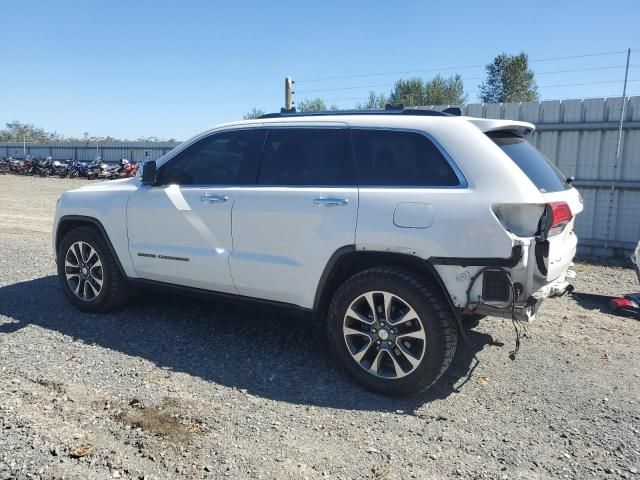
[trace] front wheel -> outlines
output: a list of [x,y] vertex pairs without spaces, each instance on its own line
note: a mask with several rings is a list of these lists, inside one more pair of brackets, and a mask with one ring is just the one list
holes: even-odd
[[65,235],[58,247],[57,258],[57,267],[59,280],[65,297],[77,308],[82,311],[94,313],[102,313],[118,308],[126,302],[125,280],[107,243],[102,235],[96,228],[87,226],[75,228]]
[[420,276],[406,270],[393,267],[375,267],[359,273],[349,279],[338,289],[331,302],[327,321],[330,344],[335,356],[350,376],[367,388],[388,395],[407,395],[425,390],[438,380],[453,360],[458,338],[455,318],[438,288]]

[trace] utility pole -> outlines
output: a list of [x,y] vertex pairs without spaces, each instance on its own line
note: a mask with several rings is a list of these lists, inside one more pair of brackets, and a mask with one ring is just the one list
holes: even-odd
[[286,76],[288,77],[285,77],[285,110],[291,110],[292,108],[292,86],[293,82],[290,76]]
[[23,158],[26,159],[26,133],[23,133]]
[[615,159],[614,161],[610,192],[609,206],[607,220],[607,231],[604,248],[607,250],[611,236],[611,227],[616,184],[618,167],[622,151],[622,141],[626,99],[626,93],[628,78],[628,74],[630,62],[630,55],[631,51],[630,47],[627,51],[626,65],[622,97],[622,103],[619,126]]

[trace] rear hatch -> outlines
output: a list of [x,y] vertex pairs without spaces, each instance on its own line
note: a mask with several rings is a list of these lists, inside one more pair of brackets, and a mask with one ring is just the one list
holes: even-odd
[[[577,240],[574,231],[575,216],[583,210],[582,200],[578,192],[570,183],[562,172],[538,150],[521,135],[525,132],[505,129],[485,132],[513,161],[528,177],[541,193],[548,205],[549,215],[553,214],[551,210],[563,212],[570,219],[562,229],[552,232],[536,251],[539,270],[550,281],[556,279],[567,270],[576,252]],[[564,204],[568,205],[570,212],[570,216]]]

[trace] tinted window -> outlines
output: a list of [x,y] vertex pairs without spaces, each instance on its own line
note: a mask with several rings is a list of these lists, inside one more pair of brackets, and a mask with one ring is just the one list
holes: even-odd
[[244,130],[214,134],[195,143],[179,154],[162,167],[160,171],[160,184],[201,185],[236,185],[242,183],[242,173],[249,159],[250,154],[255,151],[256,141],[260,136],[260,132],[256,130]]
[[381,130],[370,130],[354,129],[352,133],[356,155],[356,160],[360,185],[367,186],[455,186],[460,183],[452,168],[438,148],[425,136],[419,133]]
[[525,139],[512,133],[504,132],[492,132],[487,134],[518,166],[529,178],[541,192],[553,192],[562,191],[570,187],[561,171],[554,165],[539,151]]
[[258,179],[258,184],[267,185],[317,185],[321,186],[344,185],[353,185],[355,181],[355,170],[349,152],[348,138],[346,129],[325,128],[321,129],[303,128],[299,129],[291,128],[270,129],[266,142]]

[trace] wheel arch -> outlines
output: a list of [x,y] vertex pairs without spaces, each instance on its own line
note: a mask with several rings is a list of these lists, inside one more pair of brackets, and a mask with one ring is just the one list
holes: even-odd
[[454,314],[458,316],[458,310],[453,303],[448,291],[436,269],[429,261],[409,254],[395,252],[381,251],[357,250],[355,245],[347,245],[336,250],[327,263],[319,281],[314,300],[313,311],[313,322],[320,325],[326,317],[330,301],[337,288],[349,278],[357,273],[376,266],[392,266],[404,268],[432,281],[440,290]]
[[80,215],[65,215],[59,219],[55,234],[55,244],[54,244],[56,255],[57,256],[60,243],[66,234],[75,228],[85,226],[89,226],[98,230],[105,240],[116,263],[120,272],[124,278],[128,278],[124,269],[109,237],[102,223],[97,218]]

